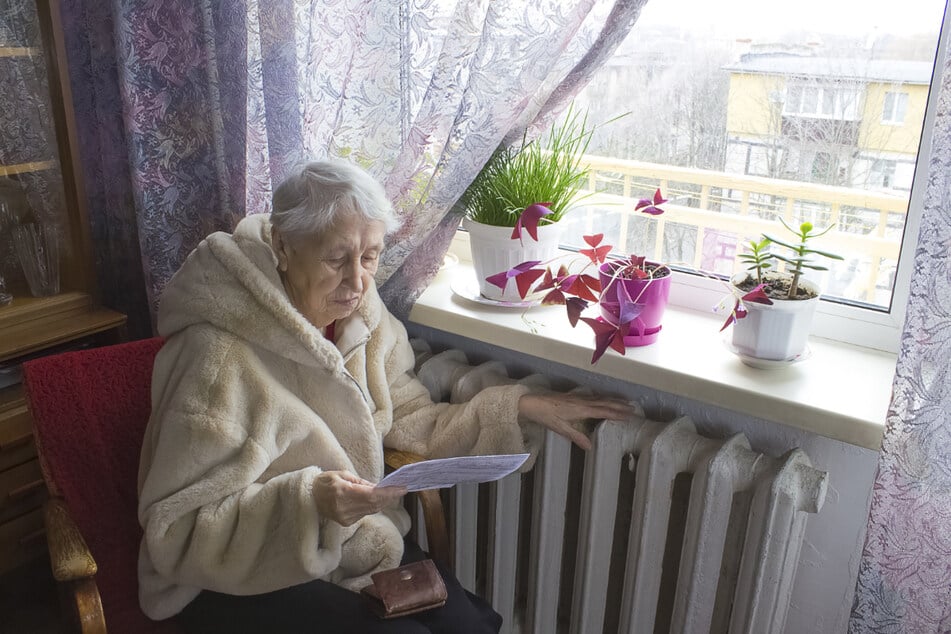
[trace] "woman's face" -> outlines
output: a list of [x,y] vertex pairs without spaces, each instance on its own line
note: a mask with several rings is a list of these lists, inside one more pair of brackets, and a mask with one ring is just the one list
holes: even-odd
[[323,328],[336,320],[349,316],[358,306],[376,271],[383,246],[385,230],[382,221],[368,221],[355,212],[341,216],[324,234],[310,240],[297,238],[289,241],[276,230],[272,230],[272,241],[284,286],[293,305],[316,327]]

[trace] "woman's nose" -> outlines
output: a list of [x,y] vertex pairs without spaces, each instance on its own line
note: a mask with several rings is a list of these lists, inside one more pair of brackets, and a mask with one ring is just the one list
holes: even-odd
[[346,268],[346,274],[344,280],[351,289],[358,292],[363,292],[364,280],[363,276],[364,270],[362,264],[359,258],[350,263]]

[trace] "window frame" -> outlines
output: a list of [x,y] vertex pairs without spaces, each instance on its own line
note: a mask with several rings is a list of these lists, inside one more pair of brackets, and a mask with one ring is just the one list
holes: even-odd
[[[930,85],[915,171],[895,277],[891,303],[886,311],[827,300],[820,301],[813,323],[811,335],[892,353],[898,352],[902,328],[905,318],[928,180],[929,161],[938,105],[938,97],[946,69],[943,62],[947,54],[951,35],[951,4],[947,2],[941,29],[939,33],[935,67]],[[724,283],[694,274],[675,272],[672,281],[670,303],[685,308],[708,312],[724,297]]]
[[[937,39],[932,75],[927,97],[918,152],[916,156],[904,228],[894,271],[887,271],[894,280],[889,306],[872,305],[836,298],[819,301],[810,335],[843,343],[861,346],[890,353],[898,352],[905,314],[927,184],[932,137],[934,133],[938,99],[951,37],[951,3],[945,3]],[[730,287],[724,280],[689,272],[674,272],[670,301],[672,305],[708,314],[730,294]],[[852,109],[865,108],[870,95],[847,77],[835,78],[815,87],[835,90],[836,115],[847,115]],[[800,95],[796,111],[801,111],[808,82],[791,79],[782,90]],[[579,235],[572,238],[580,244]],[[579,208],[575,213],[584,214]]]
[[895,178],[897,170],[897,160],[891,159],[876,158],[872,160],[870,167],[870,175],[875,178],[870,179],[876,186],[886,188],[890,187]]
[[[883,108],[881,122],[884,125],[892,125],[897,126],[904,125],[908,107],[909,93],[902,91],[886,91],[883,101]],[[889,102],[889,97],[892,97],[892,107],[888,108]],[[900,117],[896,116],[900,113]]]
[[[820,81],[791,78],[785,87],[786,97],[783,101],[783,116],[848,121],[855,121],[859,114],[859,107],[862,96],[862,90],[846,80],[838,81]],[[815,102],[809,97],[810,104],[815,108],[806,110],[807,93],[814,92]]]

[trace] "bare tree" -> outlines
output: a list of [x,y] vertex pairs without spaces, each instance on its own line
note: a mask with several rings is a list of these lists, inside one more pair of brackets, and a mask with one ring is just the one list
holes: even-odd
[[701,46],[686,38],[672,46],[669,42],[659,51],[634,51],[629,56],[616,58],[606,71],[606,75],[594,81],[579,97],[579,101],[588,108],[593,121],[607,120],[621,112],[629,115],[597,131],[591,143],[590,153],[648,162],[706,169],[722,169],[726,144],[725,125],[729,76],[723,69],[729,54],[726,49]]

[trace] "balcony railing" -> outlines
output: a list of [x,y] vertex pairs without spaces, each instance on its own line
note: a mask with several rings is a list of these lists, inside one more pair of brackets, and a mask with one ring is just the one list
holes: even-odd
[[[708,272],[731,273],[742,244],[764,232],[780,235],[785,232],[776,220],[780,216],[794,226],[808,220],[819,228],[835,223],[835,228],[817,241],[816,247],[843,255],[847,260],[829,267],[833,284],[826,283],[826,295],[887,307],[908,206],[907,196],[863,190],[593,156],[584,157],[590,168],[588,190],[594,194],[583,202],[588,209],[584,218],[585,232],[605,232],[620,253],[636,252],[671,263],[676,263]],[[670,201],[660,217],[633,213],[637,199],[649,197],[658,186]]]

